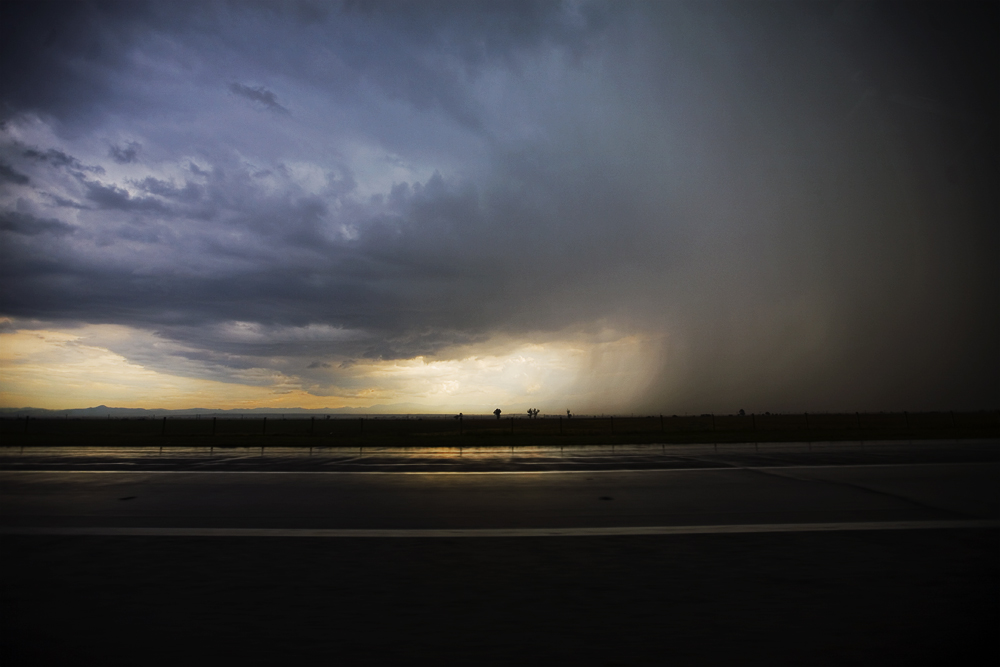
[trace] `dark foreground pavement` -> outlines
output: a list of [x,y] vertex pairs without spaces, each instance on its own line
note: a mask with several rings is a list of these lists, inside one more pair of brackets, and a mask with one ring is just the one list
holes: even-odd
[[[848,448],[814,455],[810,445],[760,461],[759,452],[690,457],[696,464],[637,461],[603,466],[577,461],[535,475],[518,463],[486,462],[496,474],[426,474],[428,462],[399,457],[354,475],[341,458],[333,475],[286,460],[269,471],[257,460],[248,471],[238,461],[198,457],[158,469],[116,454],[88,467],[56,457],[0,471],[2,664],[627,664],[1000,664],[1000,552],[995,445],[978,448],[899,450],[870,462]],[[791,522],[842,523],[847,530],[734,534],[545,536],[545,528],[616,529],[640,526],[791,526]],[[109,536],[100,530],[152,527],[219,529],[213,536]],[[379,537],[377,531],[455,529],[461,537]],[[279,531],[268,537],[227,537],[226,529],[247,526]],[[894,522],[925,526],[924,530],[849,529]],[[520,537],[478,537],[481,528],[524,530]],[[418,475],[387,474],[384,466],[416,464]],[[331,531],[326,537],[287,537],[310,527]],[[45,534],[68,528],[96,531],[88,535]],[[336,536],[342,530],[371,530],[367,537]],[[433,470],[448,471],[448,457],[436,457]],[[988,527],[957,528],[972,520]],[[218,473],[197,471],[221,463]]]
[[996,665],[997,643],[1000,546],[997,530],[949,530],[741,535],[439,539],[5,537],[3,664],[128,664],[132,665],[245,664],[872,664]]

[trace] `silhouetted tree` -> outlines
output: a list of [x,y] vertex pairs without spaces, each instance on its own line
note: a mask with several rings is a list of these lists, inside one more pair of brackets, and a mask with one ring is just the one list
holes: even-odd
[[496,408],[493,413],[499,421],[501,413],[501,409],[500,408]]
[[539,409],[528,409],[527,413],[528,413],[529,418],[536,418],[539,413]]
[[567,413],[567,418],[571,418],[572,416],[571,411],[568,409],[567,408],[566,415]]
[[745,416],[745,412],[744,409],[740,409],[739,412],[739,416]]

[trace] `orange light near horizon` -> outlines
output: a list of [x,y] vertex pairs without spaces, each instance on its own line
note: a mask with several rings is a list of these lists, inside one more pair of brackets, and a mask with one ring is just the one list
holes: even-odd
[[[24,330],[0,334],[0,405],[7,407],[35,407],[59,410],[100,405],[173,409],[199,407],[222,409],[266,407],[329,408],[403,404],[433,412],[490,410],[499,405],[512,412],[535,406],[550,414],[608,406],[609,402],[626,400],[643,387],[650,373],[647,340],[631,336],[532,343],[507,340],[455,351],[450,359],[423,358],[363,361],[329,372],[331,385],[346,380],[357,389],[332,394],[316,388],[316,378],[295,377],[273,369],[241,370],[253,382],[193,377],[190,365],[183,375],[152,369],[107,348],[114,343],[154,344],[153,334],[115,325],[90,325],[79,328]],[[503,353],[488,354],[491,347]]]

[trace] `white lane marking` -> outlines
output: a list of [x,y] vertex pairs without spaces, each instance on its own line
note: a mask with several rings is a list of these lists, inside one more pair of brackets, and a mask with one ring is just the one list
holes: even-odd
[[262,528],[181,528],[159,527],[0,527],[0,535],[39,536],[141,536],[164,537],[316,537],[339,538],[439,538],[526,537],[569,537],[765,533],[816,532],[875,530],[949,529],[954,528],[1000,528],[1000,520],[930,520],[923,521],[842,522],[826,523],[664,526],[566,528],[431,529],[284,529]]
[[147,474],[234,475],[531,475],[556,474],[658,473],[759,470],[832,469],[943,466],[1000,466],[1000,461],[980,462],[898,463],[799,465],[753,466],[735,466],[675,468],[543,470],[479,471],[407,471],[385,470],[311,470],[293,471],[257,470],[87,470],[0,470],[0,476],[11,474],[114,474],[143,475]]

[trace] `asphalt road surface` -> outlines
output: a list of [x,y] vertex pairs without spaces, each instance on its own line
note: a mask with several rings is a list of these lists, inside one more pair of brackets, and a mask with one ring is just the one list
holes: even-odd
[[454,663],[693,664],[722,662],[784,664],[996,664],[1000,658],[1000,441],[919,443],[862,443],[592,448],[568,450],[274,450],[0,450],[0,537],[3,541],[3,663],[215,664],[237,660],[249,664],[393,664]]

